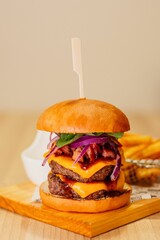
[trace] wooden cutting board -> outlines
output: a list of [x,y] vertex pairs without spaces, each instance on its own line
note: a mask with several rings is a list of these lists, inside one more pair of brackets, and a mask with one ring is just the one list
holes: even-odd
[[108,231],[126,224],[139,219],[160,211],[160,198],[154,199],[150,199],[140,200],[122,208],[115,210],[103,213],[92,214],[80,213],[76,213],[62,212],[55,210],[49,208],[44,206],[38,201],[32,201],[32,197],[35,190],[36,186],[29,182],[22,184],[1,188],[0,189],[0,207],[37,220],[71,231],[88,237],[92,237]]

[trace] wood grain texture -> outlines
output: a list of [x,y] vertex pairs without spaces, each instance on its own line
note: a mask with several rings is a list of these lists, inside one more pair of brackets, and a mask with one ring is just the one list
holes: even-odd
[[4,208],[11,211],[55,226],[61,228],[83,235],[88,237],[92,237],[108,231],[118,227],[160,211],[160,199],[151,199],[138,201],[131,204],[122,208],[112,211],[101,213],[95,214],[77,213],[61,212],[47,207],[36,201],[34,203],[32,200],[32,196],[34,192],[36,187],[32,183],[28,182],[23,184],[0,188],[0,207]]

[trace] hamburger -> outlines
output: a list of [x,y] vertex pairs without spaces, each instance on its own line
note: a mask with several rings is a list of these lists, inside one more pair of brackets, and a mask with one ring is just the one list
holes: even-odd
[[51,169],[48,175],[48,179],[40,185],[40,196],[43,204],[55,209],[63,211],[78,212],[102,212],[119,208],[129,203],[131,192],[131,188],[125,181],[124,174],[121,167],[125,161],[121,144],[119,143],[118,139],[123,136],[124,132],[130,129],[129,121],[124,113],[116,107],[111,104],[102,101],[83,98],[84,99],[69,100],[63,101],[48,108],[41,114],[37,122],[37,129],[50,132],[50,137],[47,151],[44,155],[43,166],[47,161]]

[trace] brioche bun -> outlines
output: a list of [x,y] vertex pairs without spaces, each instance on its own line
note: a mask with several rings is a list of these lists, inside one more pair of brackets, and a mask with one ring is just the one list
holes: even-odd
[[78,133],[101,132],[124,132],[130,130],[129,122],[127,118],[123,112],[116,107],[111,104],[102,101],[83,98],[84,99],[69,100],[58,103],[50,107],[43,112],[39,118],[37,122],[37,129],[51,132],[62,133]]
[[51,194],[49,191],[48,187],[48,183],[47,181],[42,183],[39,190],[40,192],[40,196],[43,204],[51,208],[62,211],[74,212],[78,212],[95,213],[107,211],[117,209],[126,205],[130,203],[131,188],[126,182],[122,191],[121,195],[113,197],[103,198],[99,200],[82,200],[69,199]]

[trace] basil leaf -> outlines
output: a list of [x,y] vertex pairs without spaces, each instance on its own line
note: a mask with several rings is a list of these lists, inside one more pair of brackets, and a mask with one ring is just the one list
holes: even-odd
[[57,142],[57,147],[59,148],[71,143],[76,140],[84,134],[67,134],[63,133],[59,135],[61,136],[60,137]]
[[125,134],[122,132],[116,132],[114,133],[106,133],[109,135],[114,137],[118,139],[119,138],[120,138]]

